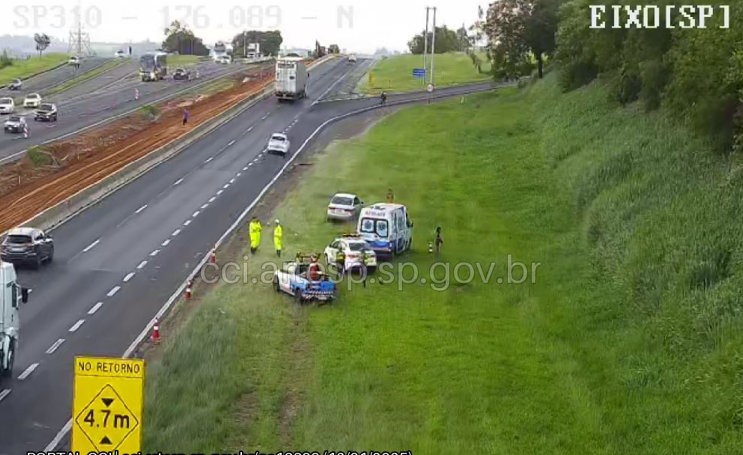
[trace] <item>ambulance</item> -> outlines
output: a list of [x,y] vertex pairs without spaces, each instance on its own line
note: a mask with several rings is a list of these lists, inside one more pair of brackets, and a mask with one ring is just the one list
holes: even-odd
[[357,232],[372,248],[379,259],[391,259],[396,255],[411,249],[413,224],[410,219],[405,205],[392,203],[378,203],[371,206],[362,208],[358,219]]

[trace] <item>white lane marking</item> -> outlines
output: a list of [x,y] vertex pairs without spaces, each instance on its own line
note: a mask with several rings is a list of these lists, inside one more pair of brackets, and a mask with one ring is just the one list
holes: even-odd
[[248,164],[248,166],[252,166],[253,164],[253,162],[252,162]]
[[199,215],[200,211],[196,210],[198,211],[195,211],[192,215],[192,217],[195,217]]
[[213,160],[213,157],[212,157],[208,158],[208,159],[204,161],[204,163],[208,163]]
[[248,170],[248,166],[246,166],[241,170],[246,171]]
[[243,173],[239,172],[236,174],[236,177],[240,177],[242,174]]
[[185,225],[183,226],[188,226],[191,222],[191,220],[186,220],[183,224]]
[[79,329],[85,321],[84,319],[79,319],[71,328],[70,326],[69,332],[73,333]]
[[230,185],[229,184],[225,184],[223,187],[223,189],[227,189]]
[[232,146],[235,142],[235,140],[231,140],[228,144],[228,146]]
[[147,262],[148,261],[144,260],[137,266],[137,269],[141,269],[146,266]]
[[114,295],[120,290],[120,286],[116,286],[110,290],[107,295],[108,297],[112,297]]
[[0,401],[1,401],[5,398],[11,393],[11,389],[5,389],[1,391],[0,392]]
[[123,282],[127,282],[136,274],[133,272],[131,272],[125,276],[123,280]]
[[103,304],[103,302],[97,302],[88,312],[89,315],[93,315],[95,313],[100,309]]
[[161,250],[157,249],[153,251],[150,254],[151,258],[152,257],[156,256],[159,252]]
[[46,354],[53,354],[62,344],[65,340],[61,338],[60,338],[52,344],[48,350],[47,348]]
[[251,130],[255,127],[251,126],[245,131],[248,132],[253,131]]
[[170,235],[173,236],[177,236],[181,231],[181,229],[177,229]]
[[[253,161],[253,163],[257,162],[258,161],[258,157],[256,157]],[[260,154],[259,155],[260,157]]]
[[223,193],[223,190],[220,189],[220,190],[215,194],[220,195]]
[[162,242],[161,246],[164,247],[165,247],[170,243],[170,239],[166,239],[166,240]]
[[181,178],[179,179],[173,184],[174,186],[180,184],[184,179],[185,178]]
[[215,199],[216,201],[216,196],[214,196],[210,198],[208,202],[210,203],[214,202]]
[[231,184],[233,184],[235,180],[235,178],[233,178],[228,182]]
[[24,380],[33,373],[33,371],[40,365],[37,363],[35,363],[31,365],[18,376],[18,380]]
[[84,247],[83,252],[87,252],[94,247],[100,242],[100,239],[97,239],[85,248]]
[[264,115],[262,118],[261,116],[261,120],[265,120],[268,116],[268,114]]
[[209,203],[206,203],[204,204],[199,208],[202,210],[208,207]]
[[[262,190],[251,203],[238,217],[228,229],[223,234],[216,244],[219,245],[241,224],[247,215],[264,195],[283,174],[304,148],[315,136],[329,124],[340,119],[371,110],[376,108],[376,106],[371,108],[364,108],[345,114],[337,116],[327,120],[315,129],[311,135],[307,138],[297,151]],[[149,334],[156,320],[161,319],[176,300],[180,298],[188,282],[184,281],[181,285],[170,297],[140,333],[133,341],[124,353],[123,358],[129,358],[139,345]],[[43,450],[46,452],[51,452],[55,450],[65,436],[71,431],[72,425],[72,419],[68,419],[66,423]],[[194,269],[190,276],[195,276],[198,272],[206,263],[208,259],[207,254]]]
[[145,204],[135,211],[135,214],[138,214],[146,208],[147,208],[147,206],[149,205]]

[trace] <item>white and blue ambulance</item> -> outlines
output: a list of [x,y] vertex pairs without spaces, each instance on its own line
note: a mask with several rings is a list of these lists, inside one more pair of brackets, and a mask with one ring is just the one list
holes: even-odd
[[412,242],[412,232],[413,224],[409,217],[406,206],[393,203],[378,203],[371,206],[362,208],[358,219],[357,232],[372,248],[379,259],[390,259],[394,256],[410,249]]

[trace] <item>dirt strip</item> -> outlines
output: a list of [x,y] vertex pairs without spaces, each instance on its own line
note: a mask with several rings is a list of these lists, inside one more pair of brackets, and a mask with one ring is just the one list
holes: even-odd
[[[231,88],[209,95],[192,95],[160,104],[153,110],[143,110],[108,124],[64,140],[45,145],[42,149],[33,149],[17,162],[0,167],[0,233],[31,218],[36,214],[66,199],[79,191],[116,172],[128,164],[175,140],[193,128],[220,115],[231,107],[264,89],[273,79],[273,72],[259,69],[249,69],[233,77],[235,83]],[[182,126],[183,111],[186,107],[190,111],[187,126]]]

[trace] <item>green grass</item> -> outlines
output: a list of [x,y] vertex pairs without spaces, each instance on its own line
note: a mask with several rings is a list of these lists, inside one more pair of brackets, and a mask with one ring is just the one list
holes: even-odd
[[[454,283],[441,292],[439,285],[386,283],[342,288],[338,304],[319,308],[296,308],[288,296],[274,294],[269,284],[222,284],[206,298],[176,343],[167,344],[163,360],[148,367],[144,448],[186,451],[302,449],[410,450],[423,454],[476,453],[623,454],[740,453],[743,446],[743,317],[743,250],[741,164],[722,162],[706,144],[660,114],[648,115],[610,105],[604,87],[593,86],[561,96],[552,75],[527,91],[473,96],[441,105],[410,108],[387,119],[361,139],[336,144],[315,161],[310,174],[279,208],[288,251],[319,250],[345,227],[332,227],[322,220],[328,197],[338,190],[358,192],[366,201],[381,200],[389,186],[409,207],[416,227],[414,251],[402,258],[427,271],[433,263],[425,248],[435,226],[443,225],[443,261],[453,264],[497,264],[487,285],[480,277],[468,284]],[[523,284],[497,283],[507,275],[508,254],[517,262],[541,264]],[[261,263],[271,260],[270,230],[264,231],[263,251],[249,261],[248,278],[256,277]]]
[[69,57],[67,54],[57,53],[52,53],[48,54],[44,54],[40,57],[34,56],[27,60],[13,60],[13,64],[0,69],[0,85],[4,85],[9,83],[15,79],[24,79],[32,76],[36,74],[55,67],[67,61]]
[[185,67],[192,66],[198,63],[198,62],[204,58],[199,56],[193,55],[167,55],[167,64],[170,70],[174,71],[177,67]]
[[[358,90],[367,93],[378,93],[384,90],[389,92],[423,90],[426,86],[422,79],[413,78],[412,73],[413,68],[423,68],[423,55],[395,55],[378,61],[368,74],[360,80]],[[483,73],[478,73],[469,56],[464,53],[445,53],[436,55],[434,61],[434,82],[437,87],[442,87],[472,82],[487,80],[493,77],[488,73],[489,65],[485,59],[481,69]]]
[[53,87],[48,91],[47,95],[58,94],[82,83],[93,79],[110,70],[126,63],[124,60],[117,59],[108,62],[95,69],[82,73],[80,76],[70,79],[63,83]]

